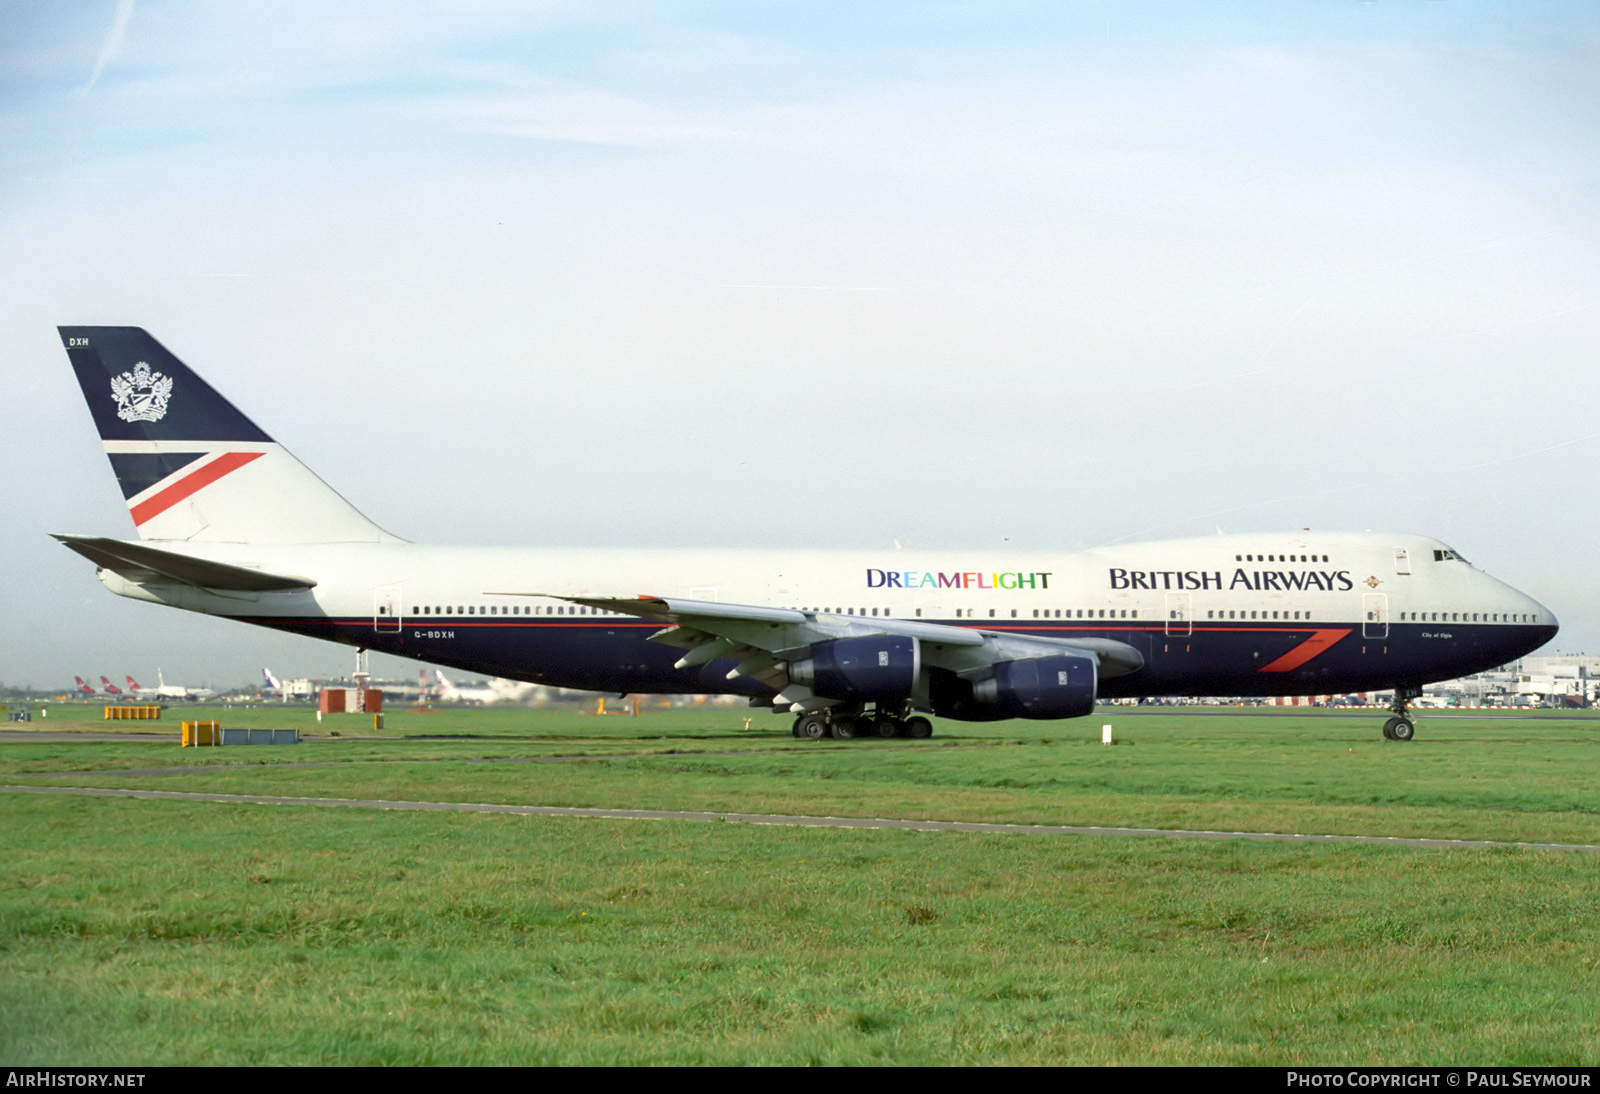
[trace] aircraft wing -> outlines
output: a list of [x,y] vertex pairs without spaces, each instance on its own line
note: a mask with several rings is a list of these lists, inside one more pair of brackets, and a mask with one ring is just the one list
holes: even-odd
[[843,639],[890,635],[915,639],[920,663],[973,681],[992,674],[997,664],[1071,655],[1094,658],[1098,676],[1115,677],[1139,671],[1146,661],[1133,645],[1109,639],[1046,638],[903,619],[867,617],[652,596],[625,598],[565,596],[558,599],[671,624],[650,640],[685,650],[676,667],[691,668],[721,658],[739,659],[729,677],[751,677],[774,689],[783,698],[806,707],[813,699],[810,689],[791,680],[791,665],[811,659],[815,648]]
[[306,578],[278,574],[209,560],[150,546],[102,537],[53,534],[53,538],[103,568],[112,570],[130,581],[141,583],[166,581],[208,589],[248,591],[268,591],[312,588],[317,582]]

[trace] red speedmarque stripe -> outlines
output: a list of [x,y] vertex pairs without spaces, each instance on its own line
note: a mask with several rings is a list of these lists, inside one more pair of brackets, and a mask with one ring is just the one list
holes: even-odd
[[149,498],[129,509],[136,525],[141,525],[211,483],[265,454],[260,452],[229,452],[206,464]]
[[1330,629],[1315,629],[1306,640],[1272,662],[1260,669],[1261,673],[1279,673],[1292,671],[1320,654],[1351,633],[1351,629]]

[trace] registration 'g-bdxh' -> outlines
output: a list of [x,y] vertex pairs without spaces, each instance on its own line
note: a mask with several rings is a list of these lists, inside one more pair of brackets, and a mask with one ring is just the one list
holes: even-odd
[[1503,665],[1545,644],[1558,628],[1549,609],[1475,568],[1445,544],[1420,535],[1303,532],[1171,540],[1072,553],[906,552],[513,549],[412,544],[373,524],[145,331],[126,327],[62,327],[61,337],[133,520],[137,539],[62,534],[58,540],[96,564],[101,582],[121,596],[478,672],[547,685],[625,693],[732,693],[792,715],[797,736],[929,735],[929,714],[964,720],[1073,718],[1091,713],[1096,699],[1150,695],[1297,695],[1395,689],[1396,701],[1383,733],[1401,741],[1415,733],[1406,706],[1424,684]]

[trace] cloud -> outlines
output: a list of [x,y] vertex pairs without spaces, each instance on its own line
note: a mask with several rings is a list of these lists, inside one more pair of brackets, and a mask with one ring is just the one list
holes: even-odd
[[94,87],[107,65],[117,58],[124,52],[128,27],[133,13],[133,0],[116,0],[116,5],[111,26],[96,58],[89,80],[82,90],[82,94],[87,94]]

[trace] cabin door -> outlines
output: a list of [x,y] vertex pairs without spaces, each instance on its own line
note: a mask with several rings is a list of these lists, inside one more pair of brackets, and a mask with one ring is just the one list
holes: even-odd
[[1189,637],[1192,633],[1192,619],[1193,615],[1192,592],[1167,593],[1166,602],[1165,634],[1170,637]]
[[1363,594],[1363,616],[1362,629],[1363,639],[1384,639],[1388,637],[1388,599],[1386,594],[1376,593]]
[[401,605],[401,590],[397,587],[380,587],[375,590],[374,631],[380,633],[397,633],[402,627]]

